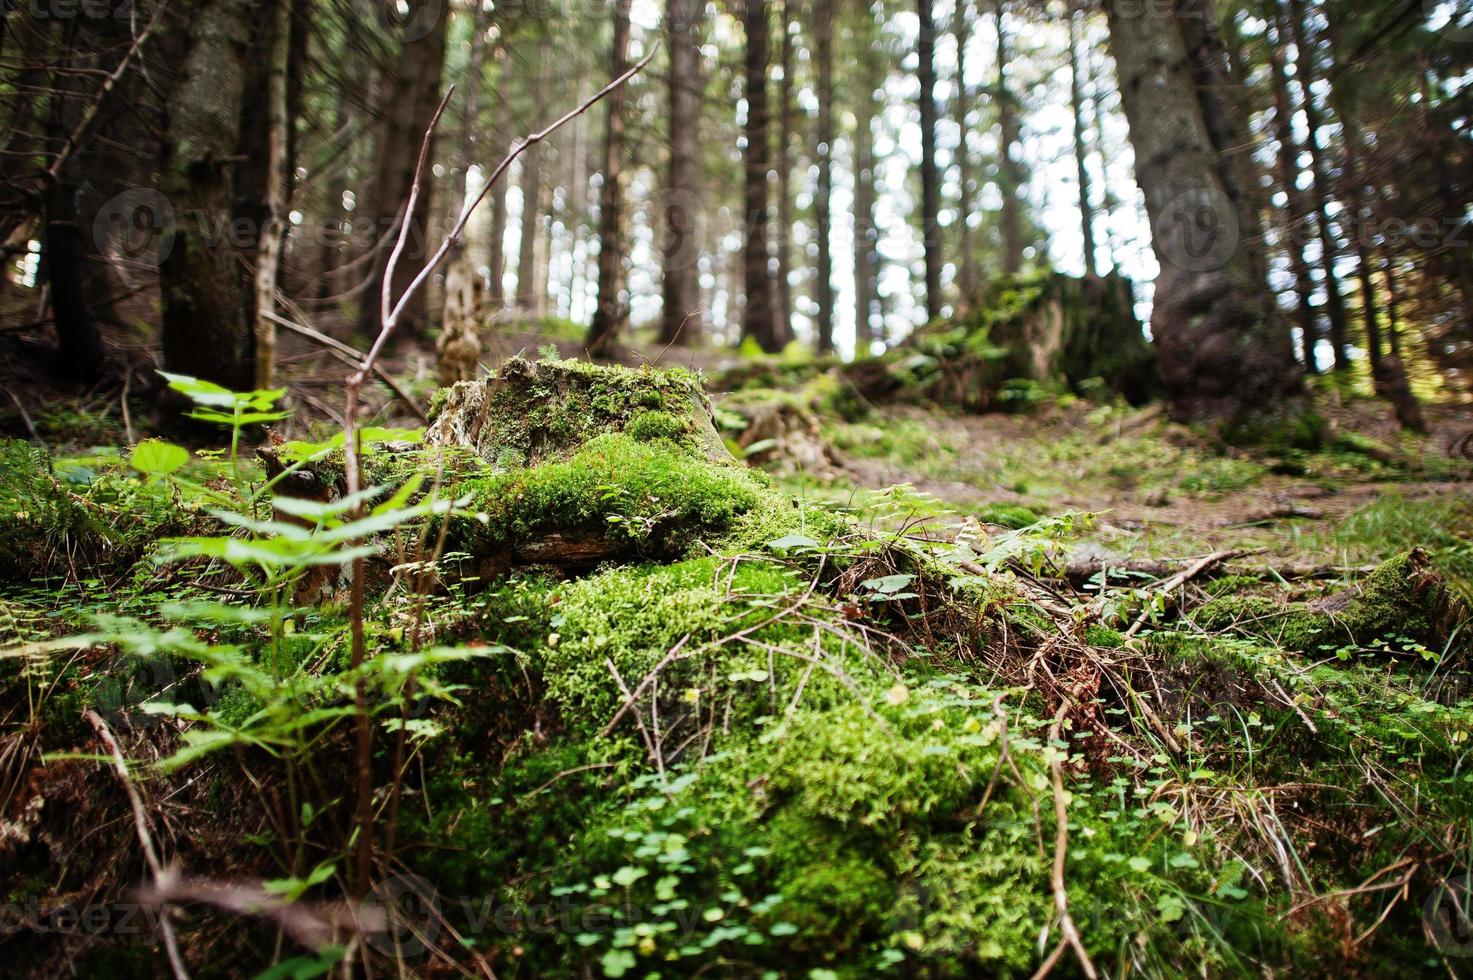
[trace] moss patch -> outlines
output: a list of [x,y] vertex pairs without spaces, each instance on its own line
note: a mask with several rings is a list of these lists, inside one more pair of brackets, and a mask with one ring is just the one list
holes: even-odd
[[600,539],[610,544],[610,554],[668,558],[682,555],[699,539],[714,539],[732,528],[739,517],[756,509],[769,492],[751,472],[735,464],[719,465],[697,458],[661,439],[653,443],[639,442],[626,433],[594,436],[571,459],[479,478],[466,484],[477,517],[456,520],[451,533],[451,547],[483,557],[518,551],[553,534],[564,540]]
[[692,453],[717,461],[729,456],[715,429],[711,407],[699,378],[683,370],[632,369],[573,361],[533,362],[512,358],[495,377],[457,384],[435,402],[436,412],[425,437],[430,445],[465,445],[499,468],[531,466],[568,457],[594,436],[634,429],[630,434],[639,439],[665,438],[673,440]]
[[1417,548],[1382,563],[1360,586],[1311,602],[1285,602],[1275,595],[1251,594],[1222,595],[1203,606],[1195,616],[1196,625],[1208,630],[1236,629],[1271,640],[1288,650],[1303,652],[1350,645],[1366,647],[1389,641],[1421,645],[1438,654],[1458,633],[1457,627],[1467,615],[1462,603],[1445,586],[1426,553]]

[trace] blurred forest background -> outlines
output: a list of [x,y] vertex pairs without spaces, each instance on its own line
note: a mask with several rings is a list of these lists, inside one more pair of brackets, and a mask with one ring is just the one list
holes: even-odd
[[[1456,3],[1321,0],[1056,2],[787,0],[764,3],[632,0],[405,0],[386,6],[350,0],[24,0],[8,6],[0,65],[5,359],[18,384],[45,370],[89,385],[133,362],[246,388],[271,386],[311,344],[301,327],[365,349],[378,331],[383,271],[403,223],[408,225],[395,296],[425,264],[461,209],[514,146],[650,54],[645,70],[518,158],[407,310],[394,339],[419,376],[451,380],[515,351],[527,333],[628,360],[636,343],[776,352],[790,344],[847,358],[876,356],[929,323],[961,319],[994,302],[1009,277],[1120,277],[1159,346],[1163,377],[1179,418],[1232,417],[1291,393],[1294,373],[1336,372],[1376,387],[1418,426],[1412,399],[1465,392],[1473,353],[1473,146],[1469,123],[1473,25]],[[442,95],[456,86],[432,138],[423,194],[405,217],[418,151]]]

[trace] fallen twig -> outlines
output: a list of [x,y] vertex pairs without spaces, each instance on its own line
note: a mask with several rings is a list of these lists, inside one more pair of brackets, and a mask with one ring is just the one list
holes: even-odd
[[[1240,556],[1243,552],[1236,550],[1216,552],[1201,559],[1162,582],[1153,590],[1162,594],[1165,605],[1162,612],[1174,604],[1173,593],[1187,583],[1208,569],[1226,560]],[[1126,640],[1131,640],[1150,619],[1153,610],[1147,606],[1123,635]]]
[[[113,768],[129,799],[137,835],[156,887],[161,888],[172,878],[171,873],[164,868],[149,830],[143,801],[128,772],[126,760],[105,721],[93,709],[86,709],[82,715],[111,754]],[[178,980],[188,980],[188,973],[185,967],[165,908],[158,918],[158,924],[173,975]]]
[[[1056,749],[1050,761],[1056,824],[1056,833],[1051,878],[1055,905],[1064,939],[1074,951],[1084,975],[1092,980],[1097,977],[1097,972],[1083,944],[1068,909],[1068,900],[1064,874],[1068,843],[1068,821],[1066,797],[1063,783],[1062,764],[1067,755],[1067,749],[1061,751]],[[1055,713],[1049,735],[1050,743],[1059,741],[1063,722],[1069,704],[1066,700]],[[1051,969],[1052,963],[1045,962]]]

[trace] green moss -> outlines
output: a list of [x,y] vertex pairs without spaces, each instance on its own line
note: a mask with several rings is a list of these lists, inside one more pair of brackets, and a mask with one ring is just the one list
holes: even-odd
[[650,410],[641,412],[632,418],[624,430],[631,438],[641,442],[650,442],[660,439],[678,441],[690,435],[691,426],[688,421],[665,411]]
[[1263,584],[1262,580],[1254,576],[1244,575],[1227,575],[1211,580],[1204,584],[1203,588],[1210,596],[1219,597],[1254,589],[1260,588]]
[[1229,594],[1213,599],[1196,612],[1195,623],[1206,630],[1236,629],[1274,641],[1286,649],[1303,652],[1326,648],[1334,649],[1350,645],[1371,646],[1386,640],[1423,645],[1438,652],[1459,633],[1458,626],[1466,615],[1461,603],[1448,590],[1431,567],[1427,554],[1415,549],[1385,561],[1358,586],[1324,599],[1308,602],[1285,602],[1271,595]]
[[512,358],[495,378],[459,383],[447,391],[440,410],[426,437],[432,445],[465,445],[498,468],[515,468],[568,458],[595,436],[626,431],[638,421],[636,438],[673,438],[691,454],[717,460],[729,457],[714,428],[711,408],[699,377],[680,369],[628,368],[573,361],[532,362]]
[[1028,527],[1038,522],[1042,518],[1032,510],[1022,505],[999,503],[987,504],[974,513],[976,517],[982,523],[998,525],[1016,530]]
[[0,580],[28,582],[56,573],[86,574],[99,569],[118,571],[133,563],[148,545],[160,537],[185,530],[192,516],[166,485],[148,483],[124,468],[116,456],[80,457],[55,462],[45,451],[16,440],[0,440]]
[[1086,627],[1084,638],[1092,646],[1109,649],[1121,648],[1125,642],[1123,634],[1118,631],[1099,624],[1092,624]]
[[[626,698],[608,665],[612,663],[626,687],[632,689],[675,648],[684,653],[662,671],[660,693],[670,704],[662,713],[671,726],[684,713],[689,724],[697,714],[718,709],[741,721],[771,712],[795,686],[810,661],[782,655],[786,649],[811,658],[815,641],[812,629],[784,619],[778,614],[802,592],[804,579],[784,565],[765,560],[702,558],[667,566],[641,566],[608,571],[573,583],[563,591],[553,634],[536,653],[549,693],[570,725],[579,731],[597,730],[607,723]],[[826,676],[810,678],[804,697],[823,700],[834,683]],[[861,663],[849,667],[863,674],[874,666]],[[831,638],[821,639],[820,651],[837,644]]]
[[489,557],[554,533],[564,539],[604,538],[620,551],[638,555],[672,557],[685,553],[698,539],[714,539],[732,528],[739,517],[757,508],[767,491],[748,470],[737,465],[713,464],[682,451],[665,441],[642,443],[623,433],[593,437],[569,460],[469,480],[463,488],[471,494],[477,517],[455,520],[450,539],[452,549]]

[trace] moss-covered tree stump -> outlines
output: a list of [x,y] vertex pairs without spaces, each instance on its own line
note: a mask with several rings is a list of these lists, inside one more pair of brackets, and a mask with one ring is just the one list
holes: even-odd
[[425,440],[429,446],[455,446],[469,448],[498,469],[533,466],[574,455],[589,439],[602,434],[625,432],[638,441],[665,437],[717,463],[731,458],[717,432],[711,406],[699,378],[682,370],[618,369],[577,361],[533,362],[514,357],[495,376],[456,384],[436,395]]

